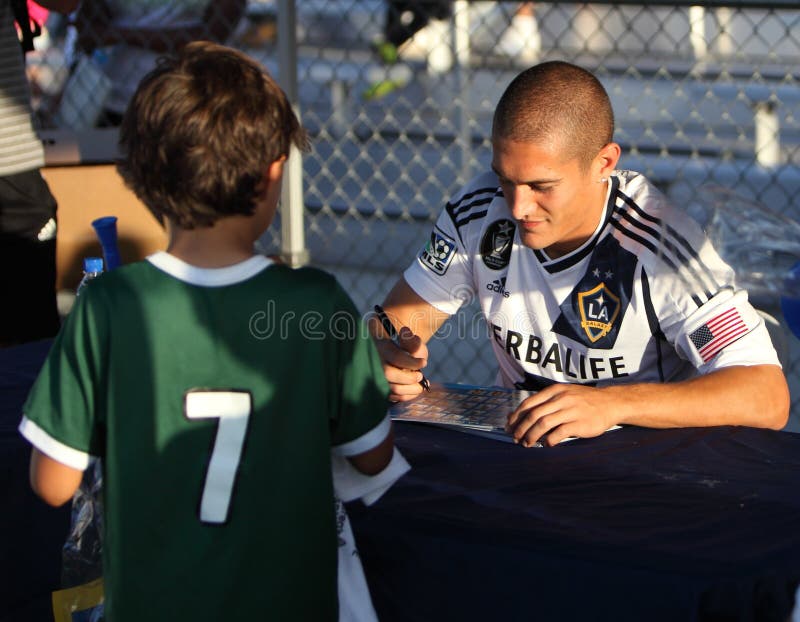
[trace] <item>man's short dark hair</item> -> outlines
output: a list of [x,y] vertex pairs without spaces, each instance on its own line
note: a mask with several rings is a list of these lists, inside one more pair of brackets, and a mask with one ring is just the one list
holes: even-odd
[[143,78],[125,113],[120,130],[121,157],[117,167],[125,182],[158,218],[166,217],[179,227],[187,229],[210,226],[218,219],[234,215],[251,215],[263,176],[271,163],[288,154],[291,144],[307,149],[307,137],[282,90],[258,63],[239,51],[210,42],[193,42],[173,57],[161,58],[156,68]]
[[578,158],[581,163],[587,166],[602,147],[612,141],[614,129],[614,117],[609,97],[599,80],[589,71],[563,61],[551,61],[536,65],[520,73],[510,84],[501,97],[494,114],[492,132],[492,138],[510,140],[519,142],[552,143],[558,145],[567,159]]

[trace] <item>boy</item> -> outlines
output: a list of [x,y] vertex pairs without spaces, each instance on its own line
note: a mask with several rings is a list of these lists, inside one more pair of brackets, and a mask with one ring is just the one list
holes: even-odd
[[314,269],[290,270],[253,253],[253,245],[271,223],[278,202],[283,168],[291,143],[304,148],[307,139],[284,94],[260,66],[238,51],[199,41],[162,63],[141,82],[122,123],[120,173],[139,198],[167,224],[168,250],[101,276],[82,293],[27,400],[20,431],[34,446],[31,462],[31,486],[46,502],[57,506],[71,499],[90,455],[103,457],[105,496],[104,570],[108,620],[332,620],[337,618],[336,530],[330,449],[347,460],[360,477],[396,473],[402,459],[393,450],[390,422],[385,418],[387,389],[378,357],[351,301],[331,276]]

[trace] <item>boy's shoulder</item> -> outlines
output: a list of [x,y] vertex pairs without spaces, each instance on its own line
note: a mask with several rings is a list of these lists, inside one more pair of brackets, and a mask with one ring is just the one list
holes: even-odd
[[122,265],[110,271],[104,271],[92,280],[88,291],[107,290],[117,288],[124,283],[134,282],[146,278],[145,275],[153,269],[147,260],[140,260]]
[[276,263],[276,268],[284,273],[286,277],[295,279],[301,283],[306,283],[313,285],[332,287],[338,286],[338,283],[334,275],[320,268],[309,266],[305,266],[297,268],[291,268],[283,264]]
[[[297,268],[290,267],[277,261],[273,261],[264,269],[250,275],[242,283],[250,282],[253,287],[267,287],[274,292],[291,292],[316,303],[336,301],[348,296],[334,275],[322,269],[308,266]],[[155,281],[184,282],[184,279],[160,268],[147,259],[120,266],[112,271],[103,273],[92,284],[91,289],[103,291],[112,296],[132,291],[149,290]]]
[[298,294],[317,304],[322,303],[333,303],[343,298],[350,299],[345,290],[334,275],[320,268],[305,266],[297,268],[292,268],[283,264],[277,263],[269,269],[272,273],[272,278],[277,280],[277,287]]

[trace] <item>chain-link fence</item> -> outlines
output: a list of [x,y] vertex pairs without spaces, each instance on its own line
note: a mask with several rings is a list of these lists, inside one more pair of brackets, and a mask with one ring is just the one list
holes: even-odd
[[[313,149],[302,161],[305,238],[310,261],[336,273],[363,311],[380,301],[426,240],[431,224],[450,195],[490,162],[489,131],[493,109],[503,89],[521,69],[540,60],[565,59],[594,71],[609,91],[617,118],[616,139],[624,148],[620,167],[643,171],[680,205],[707,215],[715,208],[748,210],[753,203],[796,221],[798,212],[800,122],[796,117],[800,52],[800,6],[790,2],[618,3],[519,3],[453,0],[265,0],[189,0],[166,2],[106,0],[108,10],[97,26],[104,29],[92,54],[80,52],[85,34],[77,36],[68,20],[51,17],[46,23],[50,43],[28,57],[38,114],[44,127],[113,124],[128,91],[157,53],[175,44],[180,27],[198,37],[222,37],[262,62],[294,97],[303,120],[313,137]],[[487,332],[476,308],[466,308],[448,329],[450,337],[432,341],[430,376],[440,380],[491,383],[496,365],[485,343]],[[797,257],[794,240],[768,240],[758,249],[758,231],[745,241],[733,235],[722,242],[732,250],[750,249],[736,260],[757,277],[765,270],[782,270]],[[790,335],[790,375],[795,405],[800,399],[800,352]],[[130,30],[144,31],[156,52],[147,55],[137,46],[103,45],[130,36]],[[775,290],[754,291],[759,304],[780,317]],[[263,246],[272,253],[280,249],[280,227],[274,227]],[[713,185],[726,191],[707,191]]]

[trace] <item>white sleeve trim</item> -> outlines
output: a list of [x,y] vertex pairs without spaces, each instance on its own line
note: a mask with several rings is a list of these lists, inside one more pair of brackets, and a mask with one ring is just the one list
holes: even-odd
[[333,455],[346,456],[352,456],[364,453],[372,449],[381,443],[389,433],[391,428],[391,421],[388,414],[379,424],[362,436],[346,443],[332,447],[331,451]]
[[734,366],[773,365],[781,366],[777,353],[771,343],[770,336],[762,319],[761,324],[739,339],[725,348],[713,359],[706,364],[698,368],[701,373],[707,373],[727,367]]
[[440,287],[435,287],[430,281],[430,276],[426,269],[419,264],[418,259],[404,271],[403,276],[407,284],[424,300],[439,311],[452,315],[458,312],[463,304],[464,300],[456,296],[450,295],[445,295],[443,291]]
[[90,460],[90,454],[68,446],[55,439],[34,422],[24,416],[18,428],[21,435],[40,451],[55,460],[69,467],[83,471],[87,468]]
[[336,496],[346,503],[360,498],[367,505],[372,505],[403,475],[412,468],[395,446],[390,463],[380,472],[372,476],[361,473],[344,457],[332,453],[332,469],[334,489]]
[[[685,321],[684,325],[676,340],[675,346],[702,374],[728,366],[739,365],[780,364],[763,319],[748,301],[746,292],[741,290],[733,294],[729,291],[721,292]],[[715,317],[719,317],[727,310],[738,314],[741,335],[737,336],[734,332],[729,343],[718,346],[713,355],[703,360],[700,347],[692,341],[692,334],[699,329],[708,327]]]

